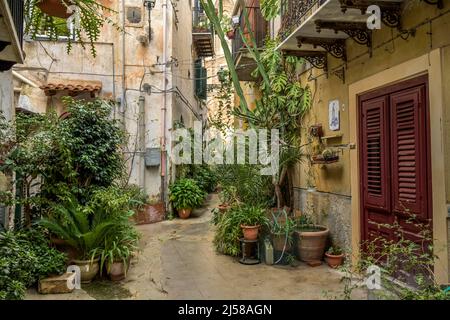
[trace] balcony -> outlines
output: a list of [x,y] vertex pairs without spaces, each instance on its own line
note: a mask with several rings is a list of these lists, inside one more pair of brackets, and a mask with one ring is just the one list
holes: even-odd
[[[402,0],[283,0],[282,9],[281,26],[279,33],[282,43],[278,48],[289,54],[303,57],[317,68],[327,70],[327,54],[347,62],[346,45],[346,40],[351,39],[358,44],[367,47],[370,54],[372,46],[372,30],[367,27],[367,22],[370,15],[366,13],[367,8],[373,4],[379,6],[381,10],[381,23],[385,26],[392,28],[401,28],[401,20]],[[345,78],[341,73],[340,77]]]
[[24,9],[24,0],[0,0],[0,71],[9,70],[14,64],[23,62],[24,58],[22,49],[23,33]]
[[198,57],[210,57],[214,55],[214,32],[211,24],[203,10],[197,6],[193,10],[193,26],[192,28],[193,42]]
[[[255,38],[257,47],[262,48],[268,33],[268,23],[263,17],[260,9],[259,0],[247,0],[245,2],[249,25],[247,25],[243,9],[238,2],[234,10],[233,16],[239,16],[239,26],[243,31],[243,35],[247,43],[251,44],[252,42],[250,36],[252,32]],[[255,79],[250,75],[255,68],[255,63],[250,55],[243,39],[238,32],[236,29],[234,38],[232,42],[232,51],[236,66],[238,76],[241,81],[255,81]]]

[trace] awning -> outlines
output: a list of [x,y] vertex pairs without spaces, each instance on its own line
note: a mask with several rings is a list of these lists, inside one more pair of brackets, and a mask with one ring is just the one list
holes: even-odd
[[59,92],[63,91],[67,91],[67,95],[72,96],[76,96],[83,93],[90,93],[91,97],[95,97],[102,89],[102,83],[99,81],[88,81],[82,80],[78,81],[74,80],[69,80],[65,81],[51,82],[44,85],[40,86],[40,89],[44,90],[47,96],[51,96],[55,95]]

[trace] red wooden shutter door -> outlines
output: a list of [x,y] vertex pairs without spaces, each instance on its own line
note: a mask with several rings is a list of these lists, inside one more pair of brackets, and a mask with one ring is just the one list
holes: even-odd
[[388,138],[387,103],[387,97],[380,97],[362,102],[362,118],[363,122],[362,133],[362,146],[364,150],[362,150],[363,157],[362,161],[363,169],[363,192],[365,207],[389,212],[390,206],[389,195],[390,197],[389,178],[389,165],[388,161],[389,157]]
[[400,216],[409,217],[414,214],[418,219],[427,219],[427,166],[426,131],[425,86],[419,86],[395,93],[390,96],[391,113],[392,177],[392,187],[393,195],[392,204],[394,212]]

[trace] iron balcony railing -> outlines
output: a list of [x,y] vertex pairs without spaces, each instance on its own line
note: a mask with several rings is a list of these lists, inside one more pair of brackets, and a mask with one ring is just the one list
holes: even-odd
[[279,36],[282,40],[286,39],[296,28],[300,26],[304,16],[316,5],[320,6],[327,1],[325,0],[282,0],[281,14],[282,18],[281,26]]
[[[266,39],[268,32],[268,23],[263,17],[259,6],[247,6],[246,10],[248,17],[249,26],[247,25],[245,16],[244,15],[244,10],[240,13],[239,26],[243,31],[243,35],[245,38],[247,43],[251,44],[251,32],[255,38],[256,42],[258,48],[262,48]],[[245,43],[240,34],[238,29],[236,29],[232,43],[232,47],[233,55],[236,58],[239,53],[246,49]]]
[[212,25],[203,9],[194,7],[196,8],[193,8],[193,33],[212,33],[213,30]]
[[22,47],[24,30],[24,0],[7,0],[9,7],[13,20],[17,35],[19,39],[21,47]]

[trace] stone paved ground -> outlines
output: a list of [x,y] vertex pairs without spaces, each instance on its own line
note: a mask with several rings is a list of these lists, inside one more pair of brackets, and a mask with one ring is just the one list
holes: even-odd
[[[233,258],[215,253],[212,245],[213,227],[210,223],[211,215],[210,209],[217,205],[217,197],[212,195],[206,206],[195,211],[189,220],[177,219],[156,224],[139,226],[142,236],[141,251],[134,261],[126,280],[119,283],[114,283],[107,281],[96,281],[71,294],[63,295],[40,295],[31,289],[26,299],[65,299],[69,300],[84,299],[284,299],[323,299],[341,294],[343,289],[340,273],[324,265],[312,268],[300,262],[295,266],[270,266],[263,264],[249,266],[240,264]],[[366,294],[360,290],[354,293],[354,299],[366,299]]]

